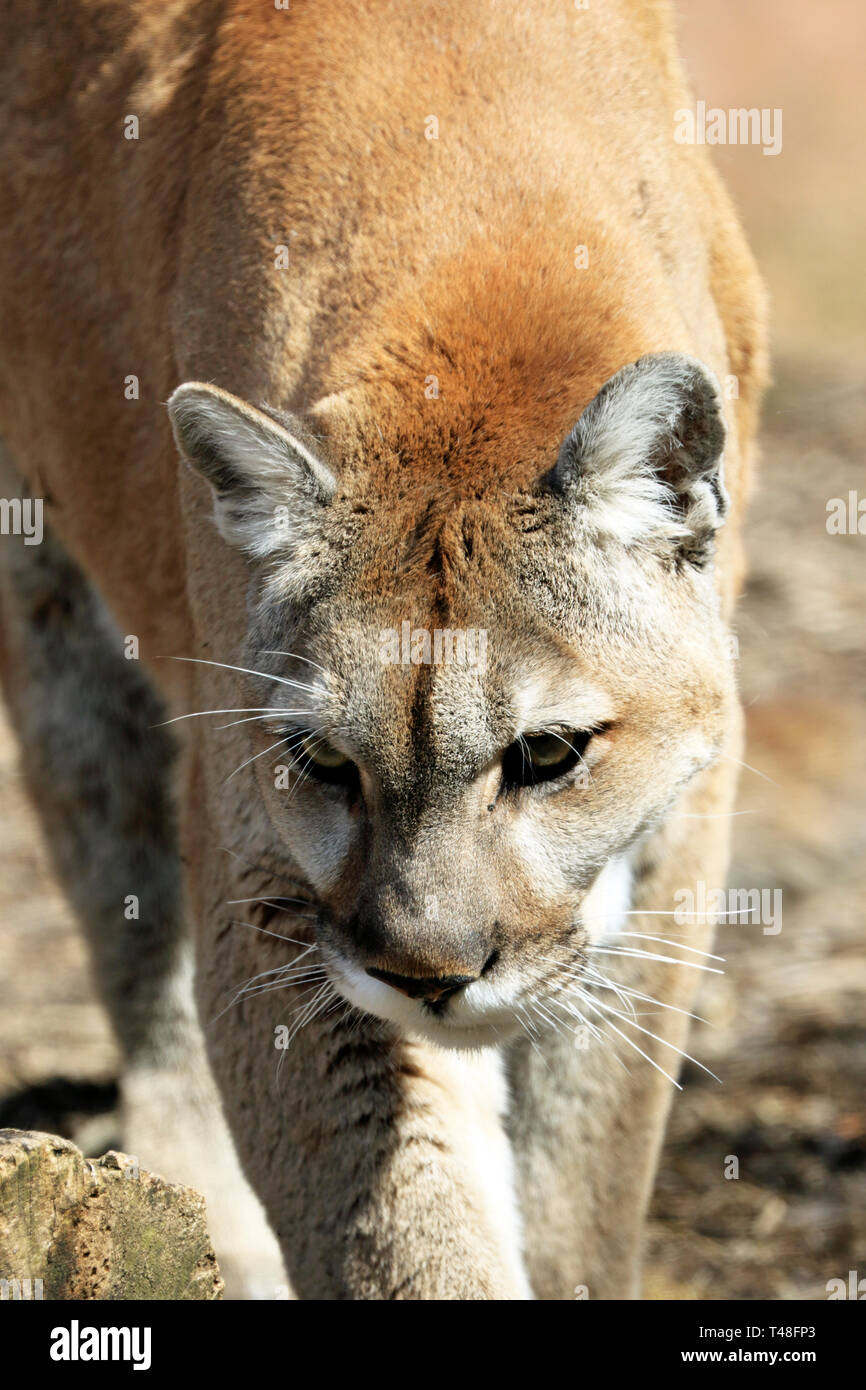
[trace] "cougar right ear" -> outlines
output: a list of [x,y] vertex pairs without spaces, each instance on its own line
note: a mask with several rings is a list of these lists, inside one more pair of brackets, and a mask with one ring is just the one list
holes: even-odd
[[723,456],[726,434],[723,410],[716,380],[702,363],[681,353],[650,354],[616,372],[589,403],[563,445],[556,465],[547,481],[552,488],[578,506],[589,527],[600,537],[609,536],[626,545],[649,544],[677,553],[700,568],[712,555],[715,533],[725,520],[730,502],[724,485]]
[[214,490],[216,523],[224,538],[253,558],[261,558],[289,546],[314,524],[320,511],[331,499],[337,486],[332,472],[315,455],[300,426],[287,416],[274,417],[221,389],[207,384],[189,381],[176,389],[167,404],[177,446],[182,456],[208,480]]

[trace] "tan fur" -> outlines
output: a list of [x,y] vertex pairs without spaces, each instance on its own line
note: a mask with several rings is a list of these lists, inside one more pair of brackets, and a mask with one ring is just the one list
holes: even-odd
[[[673,143],[674,110],[688,104],[666,4],[439,4],[422,14],[401,0],[292,6],[154,0],[144,8],[87,0],[65,16],[60,56],[54,14],[15,4],[4,22],[0,90],[0,432],[58,541],[108,605],[122,633],[139,636],[143,663],[172,714],[270,704],[276,683],[167,657],[209,659],[301,679],[305,669],[261,652],[294,650],[327,667],[322,731],[347,740],[363,771],[364,823],[304,789],[289,805],[264,751],[276,735],[252,721],[218,733],[208,717],[182,721],[181,830],[202,1022],[210,1025],[244,981],[291,959],[292,948],[233,919],[313,944],[333,967],[367,913],[380,924],[356,959],[411,975],[452,974],[496,946],[504,979],[554,995],[588,949],[580,906],[610,854],[634,855],[634,907],[667,910],[677,886],[723,876],[740,723],[726,637],[742,575],[740,531],[765,368],[763,293],[736,218],[703,150]],[[275,1078],[274,1029],[294,994],[250,996],[206,1029],[209,1055],[245,1171],[265,1205],[300,1297],[526,1297],[517,1234],[498,1231],[464,1150],[473,1087],[452,1056],[398,1024],[327,1012],[298,1033]],[[631,1078],[600,1048],[581,1054],[561,1032],[516,1039],[500,1018],[513,1096],[506,1124],[517,1168],[528,1274],[539,1298],[636,1293],[639,1235],[669,1098],[669,1084],[635,1058]],[[740,390],[724,398],[729,515],[706,571],[661,562],[651,546],[620,550],[574,532],[540,482],[581,413],[623,366],[653,353],[685,354]],[[177,458],[164,403],[182,381],[222,387],[230,410],[265,404],[337,480],[322,520],[295,500],[293,550],[249,567],[216,531],[209,485]],[[589,745],[594,790],[494,810],[501,747],[563,706],[611,729]],[[376,634],[407,619],[422,626],[485,628],[493,656],[488,672],[378,664]],[[687,1009],[693,972],[631,960],[616,977]],[[318,921],[255,902],[237,910],[226,901],[278,894],[313,902]],[[681,1015],[665,1014],[664,1037],[682,1045]],[[428,896],[438,899],[435,931],[419,911]],[[126,115],[139,117],[140,139],[122,138]],[[478,1122],[502,1136],[496,1104]],[[139,377],[140,400],[123,398],[127,375]],[[275,268],[276,246],[289,246],[289,268]]]

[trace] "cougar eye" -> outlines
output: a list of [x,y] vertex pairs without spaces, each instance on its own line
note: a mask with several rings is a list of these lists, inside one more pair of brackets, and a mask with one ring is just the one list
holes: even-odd
[[513,787],[530,786],[563,776],[575,766],[581,758],[592,736],[592,731],[571,730],[560,732],[545,731],[524,735],[507,749],[503,758],[503,779],[505,784]]
[[357,767],[347,756],[320,736],[313,733],[302,733],[296,742],[293,751],[295,758],[301,765],[305,773],[323,782],[346,785],[356,785],[359,779]]

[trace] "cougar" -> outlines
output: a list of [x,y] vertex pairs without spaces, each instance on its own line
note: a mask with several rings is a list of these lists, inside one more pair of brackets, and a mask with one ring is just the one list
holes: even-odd
[[88,935],[96,977],[124,1053],[125,1144],[144,1166],[201,1189],[231,1291],[264,1298],[466,1300],[638,1296],[642,1223],[712,923],[672,921],[678,889],[723,882],[742,730],[730,633],[742,573],[741,528],[765,366],[763,291],[733,208],[702,148],[675,141],[675,113],[690,103],[666,3],[442,3],[422,13],[402,0],[292,5],[84,0],[63,14],[16,4],[3,23],[0,404],[5,496],[40,508],[44,534],[2,536],[4,689],[58,873]]

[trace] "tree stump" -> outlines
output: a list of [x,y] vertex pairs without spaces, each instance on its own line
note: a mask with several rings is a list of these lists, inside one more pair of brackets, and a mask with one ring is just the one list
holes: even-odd
[[214,1300],[222,1296],[223,1284],[206,1226],[205,1201],[197,1192],[142,1171],[132,1157],[111,1150],[98,1160],[88,1160],[71,1142],[50,1134],[0,1129],[0,1298],[43,1298],[47,1300]]

